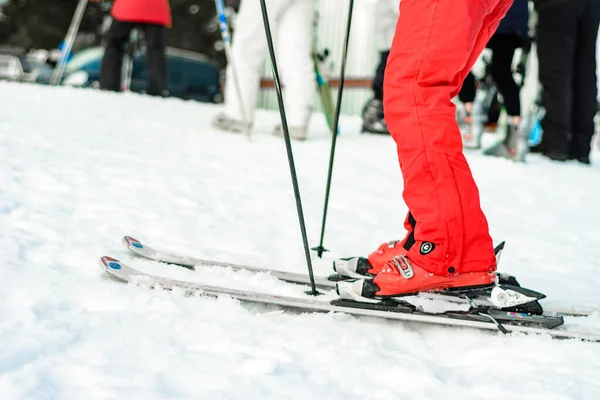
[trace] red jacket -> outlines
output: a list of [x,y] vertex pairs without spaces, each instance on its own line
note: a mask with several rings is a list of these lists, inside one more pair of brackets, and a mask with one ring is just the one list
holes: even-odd
[[110,14],[117,20],[122,21],[129,22],[148,23],[166,26],[171,26],[171,14],[168,0],[115,0]]

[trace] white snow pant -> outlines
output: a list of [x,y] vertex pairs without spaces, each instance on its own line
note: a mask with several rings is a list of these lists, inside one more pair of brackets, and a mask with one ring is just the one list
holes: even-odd
[[[289,126],[306,128],[312,112],[313,96],[316,84],[311,55],[313,0],[266,0],[267,8],[276,54],[281,83],[284,87],[284,103]],[[262,62],[268,54],[268,48],[259,0],[242,0],[232,40],[232,52],[237,73],[244,110],[252,123],[259,93]],[[225,112],[229,117],[241,120],[245,120],[236,89],[231,66],[228,66],[226,73],[225,98]]]
[[400,0],[378,0],[375,6],[375,19],[376,29],[375,34],[376,40],[376,44],[378,51],[389,51],[391,47],[392,42],[396,28],[396,24],[399,17],[399,8]]

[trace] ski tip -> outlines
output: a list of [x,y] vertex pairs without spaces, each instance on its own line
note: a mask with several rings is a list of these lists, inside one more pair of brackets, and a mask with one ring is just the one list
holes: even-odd
[[140,241],[130,236],[124,236],[122,242],[123,240],[123,244],[127,247],[143,248],[143,246]]
[[121,264],[118,260],[111,257],[105,256],[104,256],[100,258],[100,263],[101,267],[105,270],[112,269],[117,270],[122,268]]

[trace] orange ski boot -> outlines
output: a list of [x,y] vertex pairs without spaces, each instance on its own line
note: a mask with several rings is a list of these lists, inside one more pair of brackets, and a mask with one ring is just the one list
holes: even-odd
[[405,252],[396,256],[383,267],[373,280],[360,280],[349,282],[339,282],[336,287],[338,294],[343,298],[361,301],[365,298],[382,297],[391,297],[413,295],[420,292],[424,292],[478,288],[492,285],[496,283],[496,274],[489,272],[473,272],[448,276],[439,276],[427,271],[410,261],[405,255]]
[[367,258],[363,257],[353,257],[335,260],[333,264],[333,269],[341,276],[351,278],[372,278],[379,273],[386,263],[404,251],[400,241],[390,241],[382,244],[373,252]]

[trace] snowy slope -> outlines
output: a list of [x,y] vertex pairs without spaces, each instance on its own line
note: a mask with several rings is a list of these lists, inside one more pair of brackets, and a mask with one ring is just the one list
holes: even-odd
[[[253,140],[212,130],[209,120],[220,107],[177,100],[0,82],[0,279],[0,399],[441,399],[600,399],[600,345],[522,336],[503,337],[499,334],[326,315],[292,315],[276,309],[251,308],[228,299],[204,299],[124,285],[107,278],[96,265],[100,255],[112,255],[151,271],[175,277],[301,296],[303,288],[285,285],[267,276],[238,275],[217,268],[194,272],[132,258],[120,244],[121,235],[129,234],[151,245],[178,251],[193,247],[195,256],[301,272],[305,267],[283,140],[269,134],[279,114],[261,111]],[[575,305],[600,310],[600,270],[599,153],[593,154],[593,166],[550,162],[534,155],[523,165],[468,153],[494,238],[508,241],[500,269],[518,275],[522,284],[547,293],[549,305]],[[326,257],[366,254],[382,242],[403,236],[402,222],[406,209],[401,197],[402,185],[393,142],[389,137],[360,136],[357,119],[342,119],[325,246],[333,250]],[[329,144],[322,116],[315,116],[311,133],[315,140],[293,144],[311,244],[318,244]],[[567,321],[600,330],[600,312],[583,322]],[[329,262],[314,260],[317,274],[329,273]]]

